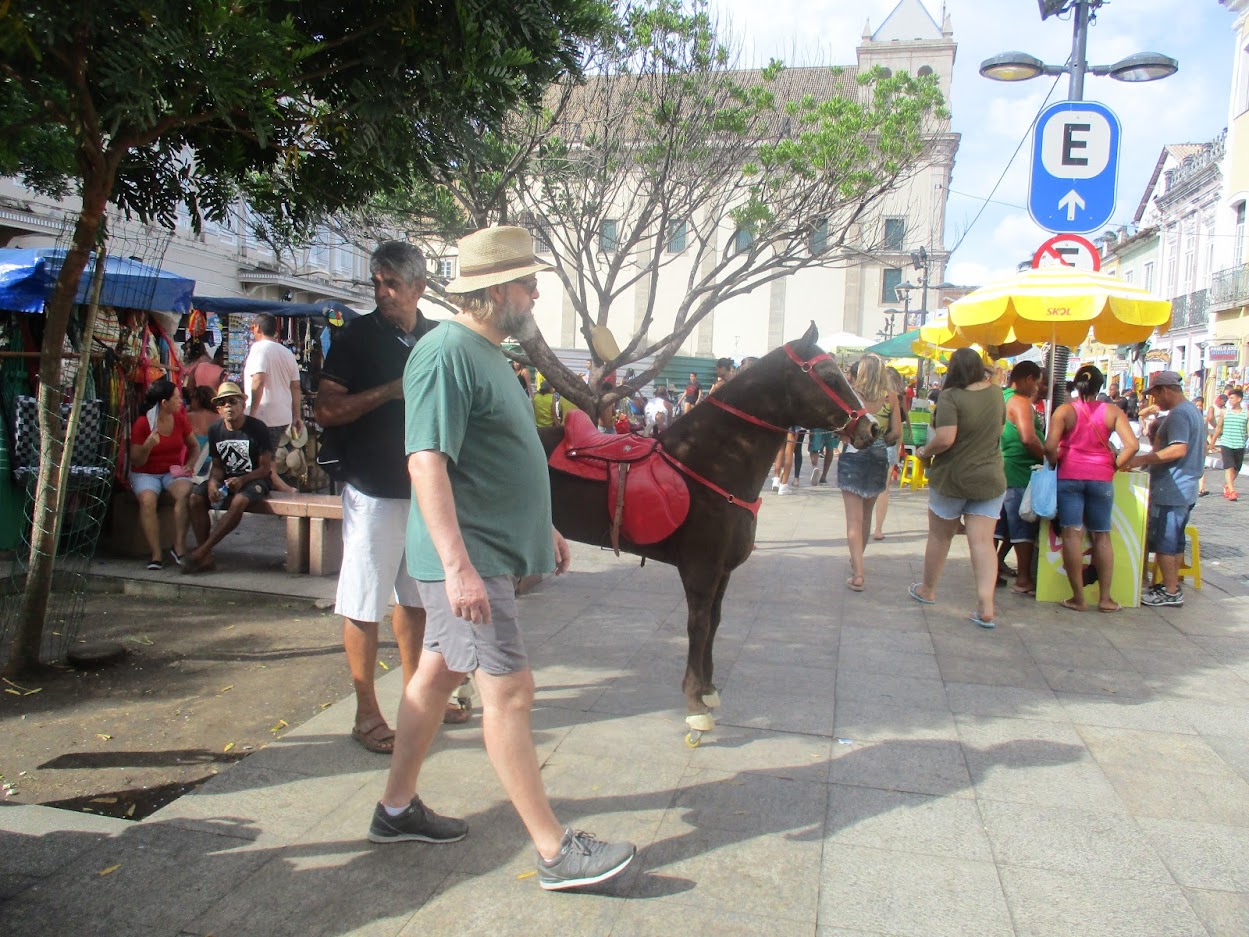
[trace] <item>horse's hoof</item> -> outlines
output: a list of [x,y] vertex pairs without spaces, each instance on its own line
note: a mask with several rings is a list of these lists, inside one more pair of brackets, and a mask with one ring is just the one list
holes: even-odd
[[693,714],[686,717],[686,721],[691,730],[702,732],[709,732],[715,727],[714,719],[710,713]]
[[699,747],[703,732],[696,730],[691,730],[684,739],[687,746],[692,749]]
[[717,690],[713,689],[713,690],[702,696],[702,700],[705,705],[712,709],[718,708],[721,704],[721,701]]

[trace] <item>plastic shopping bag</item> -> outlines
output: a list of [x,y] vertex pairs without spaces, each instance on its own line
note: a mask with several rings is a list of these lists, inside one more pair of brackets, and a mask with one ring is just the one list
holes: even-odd
[[1032,512],[1039,518],[1053,518],[1057,512],[1057,471],[1046,464],[1043,464],[1033,471],[1025,497],[1030,497]]
[[1019,512],[1022,519],[1029,523],[1036,523],[1039,519],[1033,509],[1032,503],[1031,480],[1025,490],[1021,500]]

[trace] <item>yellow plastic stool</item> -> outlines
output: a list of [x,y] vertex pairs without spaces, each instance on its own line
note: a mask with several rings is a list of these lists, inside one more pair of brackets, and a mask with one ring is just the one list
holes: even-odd
[[[1191,559],[1187,556],[1181,564],[1178,574],[1181,581],[1187,577],[1191,576],[1193,580],[1193,588],[1200,590],[1202,586],[1200,543],[1198,529],[1195,525],[1188,525],[1185,529],[1185,534],[1189,544],[1189,552]],[[1159,565],[1155,559],[1152,568],[1152,575],[1155,582],[1161,582],[1161,573]]]
[[928,484],[922,461],[916,456],[912,454],[907,454],[903,463],[899,479],[899,488],[909,485],[914,490],[927,488]]

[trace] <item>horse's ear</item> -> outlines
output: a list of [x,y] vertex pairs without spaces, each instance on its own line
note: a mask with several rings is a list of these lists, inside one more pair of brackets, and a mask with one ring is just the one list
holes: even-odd
[[800,340],[802,342],[811,344],[815,344],[818,340],[818,330],[815,321],[812,319],[809,327]]

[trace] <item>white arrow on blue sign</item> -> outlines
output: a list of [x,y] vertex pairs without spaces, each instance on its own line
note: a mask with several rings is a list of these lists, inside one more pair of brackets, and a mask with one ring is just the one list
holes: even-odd
[[1121,130],[1118,119],[1110,109],[1100,103],[1087,101],[1063,101],[1049,106],[1039,116],[1035,132],[1029,198],[1029,213],[1039,226],[1053,233],[1086,233],[1101,229],[1109,222],[1114,213]]

